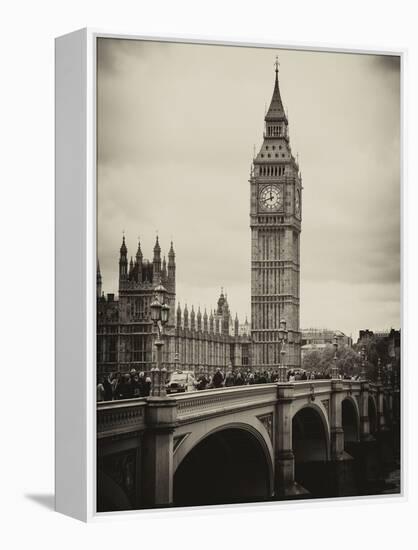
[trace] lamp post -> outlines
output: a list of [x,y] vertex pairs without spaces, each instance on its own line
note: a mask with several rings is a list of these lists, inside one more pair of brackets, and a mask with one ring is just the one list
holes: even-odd
[[174,356],[174,370],[176,373],[179,369],[179,354],[177,351]]
[[360,379],[362,380],[366,380],[366,350],[365,345],[362,345],[360,355],[361,353],[361,360],[362,360],[361,364]]
[[337,358],[338,343],[338,339],[337,334],[334,334],[333,340],[334,352],[334,356],[331,371],[331,378],[334,379],[338,379],[339,370],[337,365],[337,361],[338,357]]
[[150,395],[153,397],[162,397],[166,396],[166,376],[167,372],[165,368],[162,368],[162,348],[164,344],[162,337],[163,337],[163,327],[168,322],[169,316],[169,306],[165,302],[166,289],[162,285],[158,285],[155,289],[155,296],[153,301],[150,306],[151,312],[151,318],[157,330],[157,338],[155,342],[156,350],[156,367],[151,370],[151,390]]
[[288,339],[288,332],[286,328],[286,321],[281,319],[280,324],[279,333],[280,349],[280,355],[279,378],[279,382],[287,382],[287,370],[285,364],[285,356],[286,352],[284,348],[286,343]]

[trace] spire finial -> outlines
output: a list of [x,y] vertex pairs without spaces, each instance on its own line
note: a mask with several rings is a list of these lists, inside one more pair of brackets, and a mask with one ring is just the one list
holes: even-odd
[[280,64],[278,60],[278,56],[276,56],[276,59],[274,64],[275,66],[276,80],[278,80],[278,76],[279,68]]

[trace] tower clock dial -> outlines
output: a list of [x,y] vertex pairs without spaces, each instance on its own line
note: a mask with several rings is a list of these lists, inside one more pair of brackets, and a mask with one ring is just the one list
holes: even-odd
[[283,200],[282,191],[280,187],[275,185],[267,185],[262,188],[260,192],[259,199],[259,203],[263,210],[270,211],[275,211],[280,209],[283,205]]

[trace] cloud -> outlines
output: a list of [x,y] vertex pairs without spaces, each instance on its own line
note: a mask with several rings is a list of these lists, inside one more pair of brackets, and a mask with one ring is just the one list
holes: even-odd
[[[289,112],[291,150],[299,153],[303,179],[301,256],[302,324],[324,324],[351,332],[364,326],[365,319],[384,325],[399,326],[400,202],[400,113],[399,60],[395,57],[148,42],[129,40],[100,39],[98,50],[98,246],[105,291],[117,292],[118,256],[122,232],[126,231],[129,254],[135,254],[139,234],[145,257],[151,258],[157,230],[164,253],[168,251],[170,239],[174,240],[177,257],[178,299],[213,308],[221,285],[228,289],[230,305],[242,318],[250,313],[250,290],[249,172],[254,146],[261,146],[265,105],[270,101],[274,79],[273,64],[276,53],[280,59],[280,84],[283,101]],[[338,303],[323,307],[331,293]],[[371,307],[379,316],[370,315]]]

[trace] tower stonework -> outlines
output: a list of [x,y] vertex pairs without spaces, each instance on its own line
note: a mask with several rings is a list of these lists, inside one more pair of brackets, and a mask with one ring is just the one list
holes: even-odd
[[251,315],[252,361],[253,367],[257,369],[276,369],[280,363],[280,344],[279,335],[280,321],[285,320],[288,332],[283,364],[293,368],[300,366],[299,300],[300,292],[300,249],[302,181],[298,163],[292,154],[289,141],[288,120],[281,99],[278,78],[278,65],[276,61],[276,74],[273,94],[270,106],[265,117],[264,139],[260,150],[254,159],[250,180],[251,195],[250,202],[251,252]]

